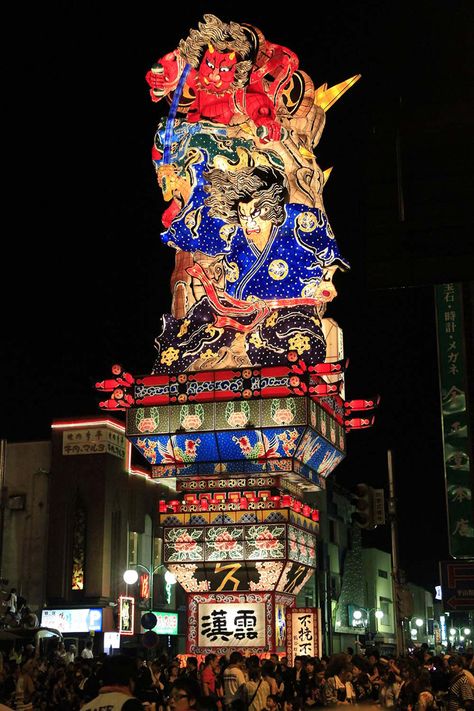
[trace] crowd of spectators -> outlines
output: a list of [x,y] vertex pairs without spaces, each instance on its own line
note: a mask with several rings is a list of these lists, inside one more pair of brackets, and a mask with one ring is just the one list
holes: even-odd
[[30,644],[20,654],[0,657],[0,709],[75,711],[100,708],[130,710],[143,707],[155,711],[310,711],[316,707],[331,707],[350,704],[370,705],[395,711],[474,711],[474,665],[472,651],[435,656],[427,648],[398,658],[381,656],[376,649],[368,649],[365,654],[354,654],[352,649],[327,657],[296,657],[293,666],[289,666],[287,658],[274,654],[265,659],[234,650],[228,658],[209,654],[202,660],[191,656],[169,659],[164,653],[149,661],[139,654],[134,657],[93,656],[92,644],[88,644],[78,657],[74,646],[66,650],[61,643],[49,656],[40,656]]

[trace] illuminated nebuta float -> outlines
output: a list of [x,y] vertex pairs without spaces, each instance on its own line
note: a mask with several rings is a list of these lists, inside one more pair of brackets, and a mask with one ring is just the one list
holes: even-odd
[[[167,100],[170,106],[156,133],[152,157],[167,206],[163,216],[163,242],[177,251],[172,280],[172,313],[164,316],[162,332],[156,340],[158,354],[151,375],[133,377],[116,366],[112,378],[96,385],[112,395],[100,405],[105,409],[127,409],[127,436],[148,460],[155,478],[175,477],[184,499],[161,503],[165,563],[189,593],[213,594],[239,590],[261,592],[275,614],[275,630],[282,620],[281,607],[288,606],[316,567],[317,512],[301,500],[305,492],[324,488],[324,480],[345,455],[345,431],[372,424],[374,400],[345,401],[342,335],[335,321],[324,317],[327,304],[335,297],[334,274],[349,267],[338,246],[323,205],[322,192],[326,177],[313,155],[324,127],[326,110],[360,77],[355,76],[330,89],[325,84],[316,89],[291,50],[267,41],[259,29],[245,23],[226,23],[211,14],[172,52],[159,59],[146,76],[153,102]],[[199,639],[195,594],[190,596],[190,652],[211,648]],[[279,647],[267,634],[254,648]]]
[[311,364],[324,361],[327,350],[321,319],[327,303],[336,295],[333,279],[336,270],[349,268],[341,254],[325,212],[322,197],[324,176],[313,155],[325,123],[325,111],[358,77],[328,91],[325,85],[316,91],[310,77],[298,68],[298,59],[290,49],[268,42],[257,28],[232,22],[228,24],[211,15],[205,15],[204,21],[181,42],[178,49],[160,59],[147,75],[153,101],[166,97],[171,103],[170,113],[159,125],[152,154],[164,198],[172,202],[163,215],[163,242],[176,249],[176,265],[172,279],[172,316],[165,316],[163,331],[157,340],[158,353],[154,373],[287,364],[289,351]]

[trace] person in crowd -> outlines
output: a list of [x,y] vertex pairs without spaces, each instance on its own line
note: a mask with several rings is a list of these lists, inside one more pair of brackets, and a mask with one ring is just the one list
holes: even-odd
[[473,711],[474,707],[474,693],[464,672],[462,657],[458,655],[449,656],[448,663],[450,674],[447,696],[447,711],[457,711],[460,709],[465,709],[465,711]]
[[8,596],[6,600],[7,604],[7,610],[9,614],[12,618],[16,618],[17,611],[18,597],[16,588],[12,587]]
[[357,702],[364,702],[370,700],[372,696],[372,687],[368,673],[368,663],[365,658],[357,654],[352,656],[352,683],[355,693]]
[[381,661],[379,653],[377,649],[373,648],[366,652],[367,658],[369,665],[369,679],[372,686],[372,697],[375,702],[379,699],[380,688],[383,684],[382,673],[384,665]]
[[409,709],[413,709],[417,700],[417,692],[415,682],[416,671],[414,664],[406,661],[400,664],[400,679],[401,677],[397,706],[400,711],[409,711]]
[[281,658],[280,663],[280,674],[281,682],[283,685],[283,694],[280,702],[286,709],[286,706],[290,700],[294,700],[294,669],[289,667],[288,663],[288,659],[286,656]]
[[147,702],[154,701],[156,695],[153,686],[153,680],[151,672],[143,656],[139,654],[136,659],[136,675],[134,679],[134,693],[142,702],[146,701]]
[[198,661],[196,657],[187,657],[186,661],[186,665],[184,675],[198,682]]
[[66,664],[73,663],[74,663],[77,655],[77,650],[75,645],[73,644],[72,643],[66,653],[65,658]]
[[381,707],[385,709],[392,709],[396,706],[400,689],[400,684],[397,680],[397,677],[394,671],[387,671],[384,675],[382,684],[379,693],[379,702]]
[[143,704],[139,699],[133,696],[134,678],[136,672],[133,660],[123,655],[118,655],[107,657],[103,664],[101,672],[102,685],[100,687],[98,696],[88,702],[82,707],[82,711],[95,711],[99,708],[107,709],[107,711],[143,711]]
[[244,662],[243,655],[237,651],[233,651],[230,655],[229,660],[229,664],[225,669],[223,675],[224,697],[225,708],[234,711],[244,711],[244,703],[242,697],[243,688],[246,680],[242,669]]
[[81,653],[81,658],[84,659],[93,659],[94,656],[93,651],[93,641],[89,639],[86,643],[84,648]]
[[267,699],[270,694],[270,687],[267,680],[263,678],[260,667],[253,664],[251,664],[248,672],[249,680],[245,682],[245,686],[246,690],[245,699],[247,705],[248,711],[263,711],[266,705]]
[[29,607],[25,605],[22,610],[21,615],[21,624],[25,627],[31,629],[35,629],[39,627],[39,621],[38,617]]
[[261,670],[262,678],[267,681],[270,689],[270,694],[277,696],[279,691],[277,682],[275,676],[274,664],[271,659],[267,659],[262,662]]
[[350,698],[355,700],[355,694],[351,683],[349,689],[345,683],[351,681],[351,665],[347,658],[346,654],[342,653],[333,655],[329,661],[326,669],[325,676],[326,681],[323,687],[322,695],[324,706],[335,706],[346,702]]
[[321,688],[321,675],[320,661],[308,656],[305,662],[303,672],[301,676],[302,682],[302,693],[301,697],[303,709],[309,709],[317,705],[322,705]]
[[161,659],[153,659],[149,667],[152,679],[153,700],[157,709],[164,706],[165,673],[165,663],[168,659],[166,657]]
[[279,711],[280,708],[278,703],[278,699],[276,695],[271,694],[269,695],[268,695],[265,707],[265,711]]
[[270,654],[270,656],[269,658],[273,665],[274,671],[276,672],[280,664],[279,656],[276,654]]
[[168,703],[170,711],[193,711],[197,708],[200,698],[200,691],[199,684],[193,679],[182,674],[173,684],[171,688]]
[[178,662],[172,662],[166,670],[165,668],[162,678],[162,682],[164,687],[163,692],[163,696],[165,700],[168,699],[171,689],[174,683],[179,677],[179,672],[180,668]]
[[18,668],[18,673],[15,691],[15,709],[23,711],[33,711],[33,702],[35,691],[35,686],[33,680],[25,662]]
[[218,658],[216,654],[211,653],[205,656],[204,667],[201,673],[201,685],[202,695],[207,698],[210,705],[215,709],[220,709],[221,705],[216,686],[217,682],[216,674],[216,670],[218,666]]

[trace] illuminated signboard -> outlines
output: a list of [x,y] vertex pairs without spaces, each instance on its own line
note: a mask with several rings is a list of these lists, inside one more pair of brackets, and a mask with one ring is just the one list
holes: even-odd
[[120,649],[120,633],[116,632],[105,632],[104,635],[103,644],[104,652],[107,654],[113,654],[113,649]]
[[[155,611],[153,612],[157,619],[157,624],[153,627],[152,631],[159,635],[178,635],[178,613],[159,612]],[[142,633],[149,631],[142,627],[140,628]]]
[[134,635],[134,617],[135,601],[133,597],[121,596],[119,599],[119,632],[123,635]]
[[266,642],[266,636],[265,603],[251,603],[243,602],[219,604],[217,608],[215,604],[199,604],[199,622],[198,647],[263,647]]
[[144,573],[140,575],[139,580],[140,599],[143,600],[150,598],[150,577],[148,573]]
[[321,631],[320,610],[316,608],[292,608],[287,611],[287,652],[288,662],[292,667],[295,656],[321,656]]
[[50,628],[56,629],[62,633],[76,633],[93,631],[102,632],[102,609],[98,608],[85,608],[81,609],[60,609],[42,610],[41,625]]

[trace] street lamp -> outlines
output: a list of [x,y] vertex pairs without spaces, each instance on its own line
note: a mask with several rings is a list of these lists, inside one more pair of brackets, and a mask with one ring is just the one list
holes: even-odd
[[378,632],[378,623],[383,619],[384,615],[383,611],[377,608],[366,608],[360,607],[352,611],[352,627],[360,627],[364,628],[366,636],[370,629],[370,613],[374,611],[374,616],[377,621],[375,627],[375,632]]
[[419,617],[415,617],[409,621],[409,625],[410,636],[413,643],[416,643],[417,641],[421,641],[419,635],[422,635],[422,640],[424,634],[426,634],[425,624],[425,620]]
[[[128,585],[133,585],[138,581],[139,575],[136,568],[140,568],[144,570],[148,576],[149,586],[150,611],[153,607],[154,575],[161,569],[166,567],[162,564],[161,564],[153,568],[149,568],[143,564],[135,563],[134,567],[126,570],[123,575],[124,582],[126,583],[128,592]],[[172,587],[176,582],[176,576],[166,569],[164,577],[165,579],[165,587],[167,603],[171,604],[171,593]]]
[[451,627],[449,630],[449,640],[452,645],[457,641],[459,643],[463,643],[466,641],[470,643],[471,628],[466,627]]
[[138,572],[135,570],[129,569],[124,572],[123,577],[124,580],[127,586],[132,585],[136,583],[138,579]]

